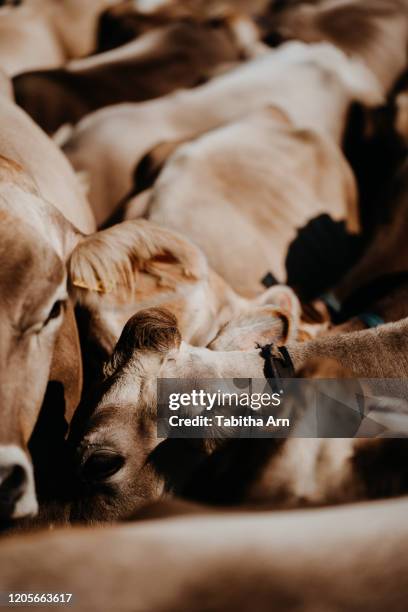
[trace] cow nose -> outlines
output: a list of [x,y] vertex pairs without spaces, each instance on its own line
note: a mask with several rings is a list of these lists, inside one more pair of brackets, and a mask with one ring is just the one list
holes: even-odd
[[0,506],[14,505],[23,495],[27,481],[27,477],[24,467],[18,464],[13,464],[8,466],[0,466]]
[[33,471],[32,466],[28,458],[22,449],[13,445],[8,445],[4,446],[0,445],[0,519],[4,520],[20,518],[31,515],[36,514],[38,510],[38,505],[36,497]]

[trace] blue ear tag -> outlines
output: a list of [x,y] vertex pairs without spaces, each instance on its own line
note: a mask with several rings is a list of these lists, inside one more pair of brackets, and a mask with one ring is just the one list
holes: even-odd
[[374,313],[369,312],[365,312],[358,315],[358,318],[369,328],[374,328],[379,326],[385,324],[385,322],[382,317]]
[[339,301],[334,294],[335,293],[329,292],[327,292],[321,295],[317,298],[324,302],[327,307],[331,313],[333,313],[338,314],[341,310],[341,305]]

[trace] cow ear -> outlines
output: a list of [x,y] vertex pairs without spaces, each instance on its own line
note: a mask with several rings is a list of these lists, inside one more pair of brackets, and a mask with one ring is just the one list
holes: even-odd
[[120,369],[123,365],[131,360],[139,351],[150,351],[160,353],[165,353],[173,349],[179,348],[181,341],[181,335],[177,325],[177,320],[174,315],[165,309],[153,308],[142,310],[135,314],[126,324],[115,348],[110,360],[104,369],[105,376],[110,376]]
[[125,298],[133,295],[138,272],[143,271],[155,277],[160,285],[171,287],[182,278],[192,280],[202,278],[208,274],[207,262],[201,252],[179,235],[144,220],[134,220],[121,223],[82,239],[73,251],[69,264],[69,271],[72,291],[80,302],[88,290],[101,295],[108,293],[122,294]]
[[54,351],[50,371],[49,381],[61,383],[64,391],[65,411],[65,419],[69,425],[81,398],[83,377],[81,351],[78,331],[73,306],[69,301],[62,325],[60,329],[54,347]]
[[232,320],[225,326],[221,330],[215,339],[210,343],[209,348],[213,350],[222,351],[233,351],[237,350],[246,351],[252,350],[257,347],[272,343],[282,345],[291,340],[293,335],[290,320],[286,313],[282,310],[273,306],[258,306]]
[[289,322],[288,341],[295,339],[300,324],[302,308],[300,301],[295,292],[289,287],[285,285],[276,285],[266,290],[264,293],[254,300],[254,303],[261,306],[266,305],[272,305],[281,311],[287,318]]

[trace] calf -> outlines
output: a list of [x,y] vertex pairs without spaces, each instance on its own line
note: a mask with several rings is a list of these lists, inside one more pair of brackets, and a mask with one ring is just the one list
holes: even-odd
[[[75,251],[70,262],[72,280],[72,295],[78,305],[77,311],[85,345],[87,368],[93,363],[88,376],[94,383],[100,374],[103,361],[109,359],[122,330],[130,315],[150,306],[163,306],[177,316],[183,339],[191,344],[204,346],[215,340],[221,330],[236,340],[239,330],[255,327],[257,334],[279,343],[298,338],[300,334],[307,331],[300,319],[300,304],[295,294],[288,287],[274,286],[252,300],[240,297],[210,268],[205,257],[198,248],[177,234],[143,220],[124,222],[98,234],[98,249],[93,237],[82,242]],[[101,284],[100,277],[109,278],[111,271],[109,262],[125,256],[129,261],[130,293],[125,285]]]
[[[189,346],[182,341],[174,316],[164,311],[152,309],[140,312],[127,323],[105,372],[106,378],[95,399],[82,413],[78,412],[71,433],[71,442],[76,449],[79,488],[71,510],[71,520],[110,520],[129,514],[146,500],[159,498],[169,488],[196,499],[221,503],[254,502],[290,507],[298,505],[331,503],[379,495],[395,495],[406,491],[405,444],[395,440],[369,442],[367,446],[352,438],[341,440],[309,439],[221,440],[220,445],[191,440],[158,440],[156,426],[156,378],[216,379],[231,378],[264,378],[265,361],[259,350],[240,351],[246,335],[255,331],[242,330],[234,345],[229,334],[218,336],[217,351]],[[368,378],[379,377],[402,377],[407,375],[407,320],[400,323],[385,325],[377,329],[334,337],[319,338],[305,343],[290,343],[287,348],[297,371],[314,358],[333,359],[346,365],[352,375]],[[394,451],[400,458],[398,471],[389,482],[390,486],[380,490],[371,476],[381,470],[395,470],[395,465],[386,459]],[[309,397],[305,395],[304,402],[308,406]],[[319,464],[322,454],[327,460]]]

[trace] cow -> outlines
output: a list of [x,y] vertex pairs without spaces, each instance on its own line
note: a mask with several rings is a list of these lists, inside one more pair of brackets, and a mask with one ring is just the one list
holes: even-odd
[[[230,334],[219,335],[216,350],[192,346],[182,341],[174,315],[161,309],[148,309],[133,316],[126,325],[105,370],[105,380],[90,403],[76,413],[70,435],[78,481],[70,513],[71,521],[112,520],[127,516],[146,501],[160,498],[169,489],[199,500],[228,503],[246,501],[275,503],[281,507],[335,503],[363,498],[374,491],[373,495],[393,495],[405,492],[406,472],[402,459],[400,478],[390,481],[390,488],[377,492],[369,477],[376,471],[364,471],[365,462],[360,458],[367,449],[359,440],[290,439],[222,440],[220,447],[195,441],[164,440],[157,437],[156,425],[157,378],[199,379],[252,378],[262,379],[265,375],[265,359],[259,347],[241,351],[249,335],[254,342],[254,329],[241,329],[233,344]],[[317,338],[303,343],[289,343],[286,348],[298,373],[313,359],[334,359],[349,371],[345,376],[374,377],[404,377],[407,373],[407,320],[365,331]],[[403,441],[400,448],[395,440],[389,440],[379,447],[368,445],[380,465],[389,450],[388,442],[402,457],[407,448]],[[245,454],[250,467],[241,474],[239,467]],[[328,457],[323,467],[316,462],[320,452]],[[308,472],[305,482],[300,466],[304,459]],[[276,350],[276,359],[281,360],[281,354]]]
[[351,100],[357,99],[369,106],[382,103],[382,94],[376,81],[366,69],[330,46],[292,43],[253,60],[192,90],[180,92],[144,104],[126,104],[98,111],[81,120],[62,148],[76,170],[85,172],[89,183],[89,198],[99,225],[103,224],[112,214],[118,204],[132,190],[132,176],[134,169],[145,155],[160,143],[189,139],[238,119],[267,105],[275,105],[282,109],[299,128],[316,128],[331,134],[338,142],[342,137],[346,112]]
[[374,3],[369,0],[324,0],[320,2],[298,3],[288,6],[281,4],[280,10],[272,6],[270,21],[265,17],[260,19],[265,39],[274,44],[289,40],[300,40],[310,43],[321,41],[328,41],[340,48],[348,54],[361,58],[378,78],[383,88],[383,93],[389,93],[408,63],[408,8],[406,0],[378,0]]
[[[197,247],[178,234],[144,220],[124,222],[98,233],[98,249],[95,251],[95,239],[85,240],[78,245],[70,260],[71,279],[71,295],[77,306],[77,315],[83,340],[86,360],[85,369],[89,368],[89,380],[95,382],[101,374],[103,362],[109,359],[129,316],[148,307],[164,307],[177,316],[181,333],[184,340],[194,345],[205,346],[215,341],[221,330],[235,339],[243,329],[253,329],[256,337],[282,344],[292,339],[300,339],[314,331],[302,321],[300,302],[290,287],[274,286],[264,291],[254,299],[246,299],[238,295],[209,266],[207,260]],[[128,256],[131,263],[128,273],[131,290],[130,295],[125,285],[101,284],[100,278],[114,278],[115,259]],[[323,323],[316,331],[325,328]]]
[[401,77],[394,90],[394,95],[396,111],[396,117],[395,121],[397,133],[399,134],[406,146],[408,142],[408,70]]
[[123,102],[136,102],[156,98],[181,88],[191,87],[203,81],[219,65],[237,62],[245,58],[245,53],[233,28],[227,23],[221,26],[203,23],[179,22],[153,30],[119,48],[87,58],[72,61],[63,68],[49,71],[29,72],[16,76],[13,81],[16,100],[47,133],[54,133],[63,123],[74,124],[87,114],[102,107]]
[[[95,230],[95,222],[77,178],[64,157],[48,137],[7,96],[0,96],[1,115],[0,164],[0,221],[2,266],[0,275],[1,295],[1,345],[0,349],[1,375],[0,412],[3,424],[0,436],[0,517],[15,519],[36,512],[37,506],[32,467],[27,450],[31,435],[37,422],[49,379],[61,381],[66,387],[66,409],[71,419],[81,393],[81,377],[78,332],[69,299],[68,287],[83,279],[82,272],[107,253],[116,254],[106,270],[99,265],[97,282],[104,287],[122,285],[122,295],[126,296],[125,287],[134,280],[130,273],[134,259],[131,246],[132,237],[128,227],[122,233],[116,227],[106,231],[102,242]],[[81,258],[74,250],[85,242],[87,246]],[[134,232],[134,241],[138,245],[138,231]],[[86,253],[91,253],[94,259],[88,262]]]
[[389,192],[386,212],[382,222],[378,226],[364,252],[359,260],[336,286],[335,291],[338,298],[343,301],[361,286],[374,282],[376,278],[393,274],[402,274],[408,271],[408,253],[405,237],[406,225],[405,221],[408,202],[408,163],[406,159],[395,176]]
[[26,70],[55,67],[64,64],[65,57],[57,36],[50,24],[48,19],[38,2],[23,2],[14,6],[7,6],[0,8],[0,66],[10,77]]
[[[334,254],[324,248],[324,255],[318,256],[319,244],[327,245],[322,236],[333,235],[333,245],[336,244],[335,227],[343,227],[346,234],[355,235],[360,228],[356,189],[352,173],[338,146],[322,133],[301,127],[278,107],[270,107],[233,124],[229,124],[177,149],[169,159],[154,186],[147,205],[146,217],[157,224],[177,230],[198,244],[207,256],[213,269],[241,295],[253,296],[260,292],[262,279],[270,272],[279,282],[293,284],[302,295],[327,288],[347,264],[346,256],[338,263],[338,245]],[[303,232],[316,242],[313,260],[308,252],[308,243],[301,244]],[[316,275],[320,274],[320,287],[315,289]],[[229,228],[228,240],[225,239],[225,223]],[[313,226],[320,221],[322,225],[320,230]],[[199,191],[196,185],[203,185]]]
[[85,4],[79,0],[68,0],[61,3],[56,3],[51,0],[31,0],[27,2],[15,2],[0,8],[0,66],[10,77],[26,71],[55,68],[64,64],[67,59],[78,57],[91,53],[96,48],[96,31],[99,14],[106,8],[113,4],[118,0],[94,0]]
[[0,94],[7,97],[9,99],[13,101],[14,101],[14,98],[12,85],[11,81],[5,73],[0,68]]
[[266,0],[238,1],[222,3],[218,2],[171,2],[136,3],[131,0],[124,0],[119,4],[108,9],[100,15],[97,39],[97,52],[102,52],[126,43],[153,29],[181,21],[192,21],[202,23],[211,21],[221,27],[227,19],[231,23],[235,22],[252,44],[259,38],[258,30],[255,24],[249,17],[259,13]]
[[325,329],[321,328],[321,333],[343,333],[361,330],[385,323],[396,322],[408,317],[408,279],[407,272],[390,274],[379,277],[367,284],[363,285],[343,302],[340,313],[341,323]]
[[[42,401],[50,372],[53,350],[59,330],[63,333],[64,311],[68,309],[66,279],[63,263],[71,239],[61,229],[65,221],[64,213],[82,231],[94,231],[94,221],[88,205],[67,162],[57,149],[26,116],[6,96],[1,96],[1,137],[0,142],[1,192],[0,217],[2,270],[1,275],[1,328],[1,412],[2,416],[0,474],[0,515],[16,517],[35,512],[36,506],[32,468],[26,453],[27,443],[35,424]],[[78,355],[72,355],[72,366],[76,372]],[[67,318],[64,323],[71,326]]]
[[283,612],[295,612],[299,610],[366,610],[381,612],[385,609],[404,612],[408,595],[406,576],[406,561],[408,541],[407,499],[355,504],[342,507],[288,512],[236,513],[226,511],[209,515],[203,507],[201,514],[97,528],[59,529],[10,538],[2,542],[0,553],[0,589],[5,593],[25,592],[43,594],[66,593],[80,612],[116,609],[129,612],[136,609],[163,612],[183,609],[246,612],[251,609],[267,612],[272,606]]
[[[203,291],[209,301],[209,312],[205,312],[201,323],[185,311],[186,323],[191,338],[202,333],[202,342],[218,332],[210,313],[219,312],[218,325],[222,325],[235,308],[245,309],[246,305],[214,276],[208,281],[206,264],[202,256],[191,247],[165,231],[146,231],[143,240],[143,222],[131,222],[94,234],[95,225],[84,195],[72,170],[57,148],[25,114],[5,96],[1,96],[2,138],[0,143],[1,167],[1,244],[3,265],[0,277],[2,290],[1,406],[2,420],[0,468],[1,516],[18,518],[36,511],[33,475],[26,448],[36,423],[49,379],[62,381],[66,388],[66,407],[70,419],[79,401],[81,380],[79,346],[76,325],[68,300],[68,283],[74,299],[74,287],[77,292],[85,290],[92,295],[102,290],[114,290],[128,309],[135,282],[135,264],[138,260],[150,274],[142,275],[146,299],[153,298],[157,279],[162,281],[186,278],[185,291],[189,290],[189,275],[197,278],[195,299],[199,301]],[[267,300],[252,304],[268,328],[275,320],[275,336],[292,334],[288,319],[282,311]],[[175,308],[180,314],[186,295],[175,290]],[[119,321],[110,319],[109,333],[120,331],[120,316]],[[169,296],[159,296],[158,300],[166,300]],[[194,287],[191,291],[194,300]]]

